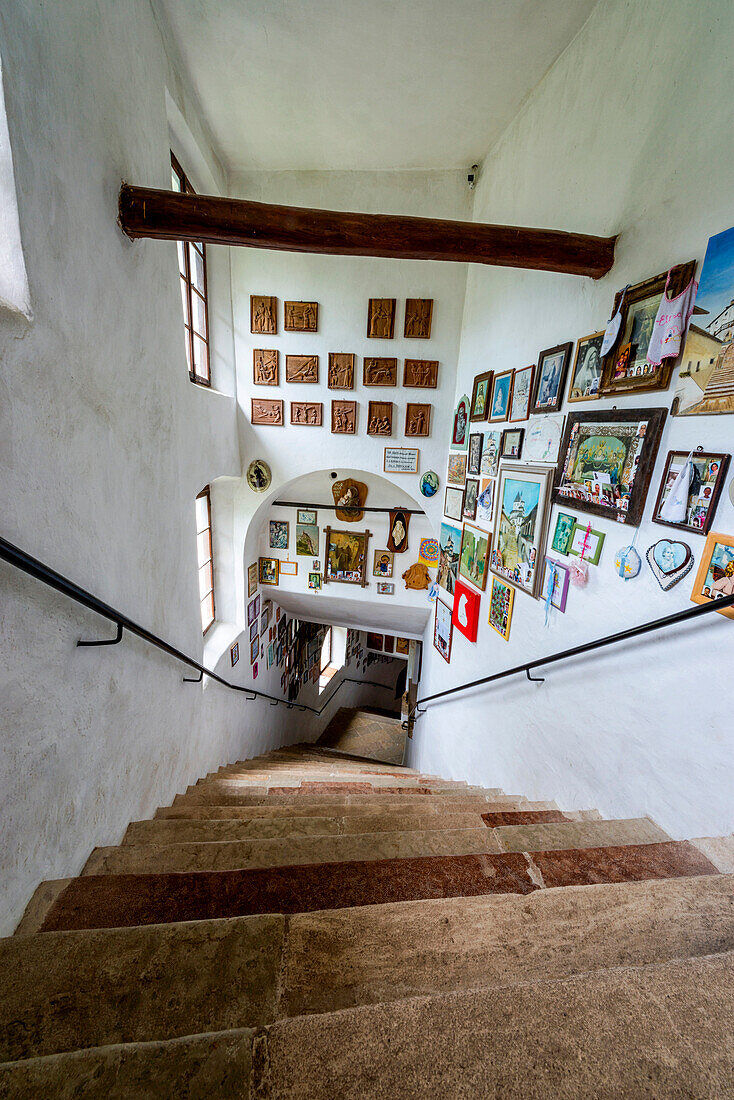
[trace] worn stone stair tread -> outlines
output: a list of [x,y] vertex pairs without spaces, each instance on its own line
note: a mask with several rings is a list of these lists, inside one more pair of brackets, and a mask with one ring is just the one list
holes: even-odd
[[158,1041],[112,1045],[0,1064],[0,1097],[4,1100],[161,1100],[165,1098],[184,1098],[188,1100],[246,1100],[250,1093],[252,1030],[240,1029]]
[[433,1100],[437,1097],[480,1097],[495,1100],[617,1100],[641,1096],[717,1100],[732,1095],[734,1057],[731,1036],[734,1025],[734,962],[730,954],[599,971],[557,980],[535,981],[500,989],[448,993],[283,1020],[271,1025],[254,1046],[253,1093],[261,1100],[359,1100],[386,1095],[393,1100]]
[[289,918],[279,1013],[280,1017],[331,1011],[358,1005],[458,990],[511,984],[541,978],[554,978],[621,965],[642,965],[674,958],[715,954],[734,949],[734,876],[710,876],[539,890],[527,895],[502,894],[429,900],[296,914]]
[[217,788],[202,787],[190,790],[185,794],[176,795],[172,805],[242,805],[305,806],[311,803],[334,806],[346,806],[369,805],[387,807],[399,803],[421,805],[453,806],[459,809],[482,807],[486,808],[488,803],[498,804],[522,802],[518,796],[470,795],[428,795],[415,793],[387,794],[378,793],[372,794],[328,795],[259,795]]
[[39,930],[127,926],[264,913],[292,913],[431,898],[501,893],[527,893],[539,888],[715,874],[717,869],[690,843],[673,841],[657,844],[539,852],[531,856],[520,853],[427,857],[301,865],[251,870],[145,874],[88,875],[72,880],[52,904]]
[[492,830],[479,827],[471,829],[371,833],[342,836],[315,836],[235,841],[196,842],[137,846],[129,845],[94,849],[81,875],[203,871],[357,861],[465,854],[496,853],[502,850]]
[[734,833],[725,836],[697,838],[690,842],[700,851],[722,872],[730,873],[734,872]]
[[275,1019],[286,918],[273,914],[232,919],[20,936],[0,940],[0,1061],[9,1061],[89,1047],[174,1038],[195,1033],[265,1025]]
[[614,819],[600,821],[571,821],[551,823],[536,823],[509,825],[494,828],[493,832],[502,851],[527,851],[615,846],[637,844],[657,843],[672,840],[668,834],[648,818]]
[[499,803],[493,801],[478,807],[472,806],[467,809],[456,805],[446,808],[436,803],[407,803],[397,800],[389,805],[362,803],[355,805],[326,803],[322,802],[301,804],[294,808],[291,804],[275,805],[270,804],[250,806],[195,803],[175,803],[171,806],[161,807],[156,810],[155,819],[169,818],[190,819],[220,818],[245,820],[259,818],[286,818],[311,816],[322,817],[358,817],[397,814],[401,816],[421,816],[450,813],[467,813],[478,814],[484,810],[524,807],[524,803],[516,801]]

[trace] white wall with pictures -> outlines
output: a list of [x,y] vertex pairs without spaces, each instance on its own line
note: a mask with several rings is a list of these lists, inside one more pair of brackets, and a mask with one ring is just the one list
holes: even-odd
[[[455,398],[473,397],[474,379],[491,367],[501,382],[487,397],[490,422],[469,422],[468,431],[514,433],[488,439],[491,449],[505,449],[498,476],[472,465],[471,443],[449,455],[447,519],[439,574],[446,582],[440,597],[451,608],[466,477],[479,483],[469,496],[470,521],[488,534],[486,588],[467,582],[481,596],[477,642],[453,627],[450,665],[432,643],[434,621],[427,632],[422,690],[427,694],[693,606],[692,593],[734,590],[732,469],[721,478],[725,456],[734,451],[734,371],[728,356],[734,283],[731,237],[714,241],[705,272],[688,342],[664,389],[646,389],[654,372],[645,366],[660,295],[631,294],[611,365],[611,394],[598,398],[601,339],[618,292],[668,271],[693,260],[699,275],[709,239],[734,225],[731,185],[734,148],[720,141],[734,87],[728,52],[734,26],[734,9],[706,0],[694,8],[683,0],[654,0],[643,6],[612,0],[599,6],[490,153],[482,169],[473,212],[477,220],[619,235],[613,270],[601,280],[473,266],[469,273]],[[565,808],[597,807],[608,818],[649,814],[675,837],[727,833],[734,827],[733,685],[724,672],[734,654],[734,625],[726,616],[714,613],[693,625],[679,626],[543,669],[544,684],[518,677],[432,706],[417,725],[409,763],[424,770],[559,802]],[[551,470],[564,418],[601,411],[630,419],[611,433],[582,426],[565,479],[572,487],[562,502],[545,505],[541,486],[531,491],[524,461]],[[683,529],[654,522],[661,483],[668,494],[690,451],[698,448]],[[639,574],[624,580],[614,565],[619,550],[632,542],[641,559]],[[533,597],[532,588],[548,591],[543,540],[555,563],[551,604]],[[532,366],[542,368],[522,378],[515,409],[504,374]],[[511,579],[492,571],[492,554],[500,546],[518,574]],[[476,537],[466,550],[464,573],[471,572],[485,549]],[[711,530],[725,535],[713,552],[701,527],[715,507]],[[691,289],[685,271],[680,286],[671,281],[673,302]],[[565,368],[562,400],[556,409],[552,392]],[[449,645],[448,614],[443,610],[439,631]],[[660,437],[655,456],[648,429]]]

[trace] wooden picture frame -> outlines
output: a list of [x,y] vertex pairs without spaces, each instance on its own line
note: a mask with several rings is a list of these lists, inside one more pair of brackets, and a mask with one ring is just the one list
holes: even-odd
[[484,435],[481,431],[469,434],[469,443],[467,455],[467,462],[466,471],[469,476],[478,477],[481,471],[481,461]]
[[367,435],[374,436],[391,437],[393,433],[393,402],[370,401],[368,407],[368,416]]
[[464,523],[462,531],[462,538],[459,557],[459,576],[473,585],[480,591],[485,591],[487,583],[490,536],[487,531],[471,523]]
[[291,401],[290,406],[290,424],[294,426],[317,426],[321,427],[323,422],[323,406],[322,402]]
[[666,499],[673,480],[688,458],[688,452],[683,450],[670,450],[667,455],[652,517],[653,522],[685,531],[692,534],[707,535],[714,520],[731,458],[728,453],[694,450],[692,457],[695,472],[688,503],[688,522],[674,522],[660,518],[660,510]]
[[253,349],[253,385],[279,386],[279,349]]
[[479,479],[467,478],[464,490],[464,495],[463,518],[473,520],[476,518],[477,504],[479,493]]
[[365,356],[363,360],[363,386],[368,387],[386,386],[397,387],[398,359],[389,357],[369,357]]
[[254,562],[248,566],[247,574],[248,588],[248,599],[255,595],[258,585],[258,562]]
[[[553,498],[555,503],[635,526],[641,522],[648,490],[667,413],[666,408],[610,409],[583,413],[569,412],[556,470]],[[599,437],[608,439],[609,443],[600,451]]]
[[540,353],[535,374],[530,410],[532,414],[555,412],[562,407],[566,379],[573,345],[570,341],[544,350]]
[[348,400],[332,400],[331,405],[331,434],[356,434],[357,428],[357,413],[358,405],[356,401]]
[[[335,530],[328,525],[325,529],[326,534],[324,556],[324,563],[322,579],[324,586],[328,583],[340,583],[356,585],[363,587],[367,587],[367,562],[368,544],[371,533],[367,530],[360,532]],[[354,568],[343,568],[349,564]],[[354,576],[346,576],[347,572]]]
[[553,471],[549,468],[508,464],[502,463],[499,472],[494,510],[495,514],[490,555],[490,571],[504,581],[534,597],[539,597],[548,525],[547,521],[550,505]]
[[318,322],[319,306],[318,302],[284,300],[284,332],[318,332]]
[[285,560],[287,561],[281,561],[279,567],[279,576],[298,576],[298,563],[294,561]]
[[513,369],[501,372],[495,372],[493,380],[490,409],[487,418],[489,422],[500,422],[508,420],[512,397]]
[[502,434],[501,453],[500,455],[501,459],[509,459],[513,461],[518,461],[521,457],[525,432],[525,428],[509,428],[504,430]]
[[465,483],[467,472],[467,453],[463,452],[449,452],[447,463],[447,484],[450,485],[463,487]]
[[404,338],[429,339],[431,334],[432,316],[434,299],[419,299],[407,298],[405,303]]
[[317,525],[317,510],[306,508],[297,508],[296,520],[297,524],[308,525]]
[[273,335],[277,335],[277,297],[261,295],[250,295],[250,313],[251,333]]
[[[659,366],[643,372],[650,337],[659,305],[670,274],[669,297],[674,298],[687,286],[695,275],[696,261],[691,260],[634,285],[615,295],[613,313],[621,306],[621,322],[618,339],[603,360],[601,391],[603,395],[660,391],[667,390],[677,359],[667,359]],[[629,349],[625,363],[618,368],[617,363],[624,349]]]
[[319,355],[287,354],[285,358],[285,377],[286,383],[297,384],[319,384]]
[[433,641],[434,646],[447,663],[450,663],[453,634],[452,608],[437,597],[435,607]]
[[435,389],[438,385],[438,373],[439,361],[435,360],[411,359],[406,358],[404,362],[403,377],[403,388],[422,388]]
[[394,335],[396,304],[396,298],[370,298],[368,307],[367,338],[384,339],[392,339]]
[[463,520],[464,498],[464,489],[456,486],[448,485],[445,490],[445,495],[444,514],[449,518],[459,523]]
[[508,419],[510,423],[525,421],[529,418],[530,401],[532,396],[535,371],[535,365],[530,365],[524,368],[515,369],[514,373],[510,406],[508,410]]
[[[690,598],[693,603],[702,604],[713,602],[722,596],[734,595],[734,536],[720,533],[709,532],[700,558],[699,565]],[[719,612],[729,618],[734,619],[734,607],[728,607]]]
[[278,586],[279,582],[279,572],[280,566],[279,559],[259,557],[259,583],[263,585],[265,584],[274,586]]
[[413,403],[409,402],[406,404],[405,425],[404,435],[409,438],[424,438],[430,436],[432,405],[427,403]]
[[284,426],[284,401],[280,399],[253,398],[251,400],[251,422],[253,426]]
[[573,403],[599,399],[601,395],[602,371],[603,362],[601,354],[601,348],[605,332],[602,330],[581,338],[577,341],[568,390],[567,402]]
[[492,382],[495,372],[491,370],[474,376],[470,410],[470,422],[479,422],[487,420],[492,394]]
[[354,390],[355,355],[351,353],[336,353],[330,352],[328,356],[328,388],[335,390]]

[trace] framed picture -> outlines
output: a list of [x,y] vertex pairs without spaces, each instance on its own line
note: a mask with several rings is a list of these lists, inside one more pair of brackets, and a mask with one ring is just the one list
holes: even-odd
[[479,481],[475,479],[467,479],[464,492],[464,497],[463,518],[474,519],[476,518],[477,501],[479,493]]
[[509,639],[514,599],[514,587],[493,576],[490,593],[488,622],[490,626],[502,636],[505,640]]
[[256,597],[248,604],[247,613],[247,618],[248,626],[251,626],[256,620],[259,613],[259,605]]
[[523,457],[524,461],[541,462],[548,462],[554,465],[557,464],[565,421],[565,415],[561,413],[556,413],[534,417],[528,427],[525,436],[523,450]]
[[452,609],[438,598],[435,603],[434,633],[433,642],[434,646],[445,660],[450,663],[453,630],[452,623]]
[[493,479],[482,478],[480,484],[480,490],[477,502],[476,521],[486,523],[491,523],[493,515],[495,482]]
[[570,546],[573,529],[576,523],[576,517],[559,511],[556,522],[551,546],[553,550],[567,556]]
[[525,429],[519,429],[507,429],[502,434],[502,442],[501,457],[518,460],[521,456]]
[[[725,534],[709,533],[701,557],[699,567],[691,596],[692,601],[701,604],[707,603],[726,596],[734,595],[734,537]],[[721,614],[734,619],[734,606],[722,610]]]
[[476,642],[477,637],[480,602],[481,597],[478,593],[468,588],[460,579],[455,586],[452,620],[453,626],[457,629],[471,642]]
[[231,666],[233,667],[238,663],[239,659],[239,642],[235,642],[230,648]]
[[601,553],[605,539],[605,533],[591,529],[590,525],[576,521],[572,530],[568,554],[575,556],[583,557],[583,560],[595,565],[599,563]]
[[572,369],[568,397],[569,402],[585,401],[599,398],[601,389],[602,365],[601,348],[604,336],[604,329],[579,339],[577,343]]
[[556,471],[554,501],[561,504],[572,503],[577,509],[637,526],[641,521],[648,489],[667,412],[663,407],[642,409],[604,410],[597,412],[569,413]]
[[401,655],[407,656],[409,654],[410,646],[410,641],[408,638],[400,637],[396,637],[395,642],[395,653]]
[[257,590],[258,582],[258,563],[255,562],[248,566],[247,576],[248,582],[248,598],[253,596]]
[[661,300],[667,284],[669,299],[676,297],[689,285],[695,274],[696,262],[692,260],[637,284],[617,293],[613,308],[614,313],[621,307],[621,322],[618,339],[603,360],[601,390],[604,395],[613,394],[646,392],[668,389],[675,359],[664,359],[661,365],[655,366],[647,362],[647,352]]
[[313,524],[304,524],[297,521],[296,528],[296,555],[299,556],[313,557],[319,553],[319,527]]
[[480,468],[483,437],[483,433],[474,433],[469,435],[469,444],[466,471],[468,475],[478,477],[480,473]]
[[359,585],[365,587],[367,583],[367,549],[370,532],[336,531],[327,526],[325,530],[326,538],[323,577],[323,583],[335,582]]
[[562,406],[564,387],[572,346],[571,341],[545,350],[540,354],[536,371],[530,410],[531,413],[543,413],[556,411]]
[[517,588],[535,597],[539,594],[547,525],[547,518],[553,474],[550,470],[538,467],[502,465],[500,468],[490,562],[491,571]]
[[430,434],[431,404],[413,403],[409,402],[406,406],[405,426],[404,433],[406,437],[428,437]]
[[376,586],[377,590],[377,594],[384,595],[394,595],[395,591],[395,583],[378,581]]
[[487,532],[467,522],[463,527],[459,565],[459,576],[473,584],[481,591],[485,591],[487,576],[487,562],[489,550],[489,536]]
[[298,563],[289,561],[281,561],[279,569],[281,575],[296,576],[298,575]]
[[551,605],[561,612],[565,612],[567,596],[570,582],[570,568],[546,556],[542,589],[543,598],[550,596]]
[[289,541],[289,522],[282,520],[271,520],[269,522],[269,547],[272,549],[287,549]]
[[458,575],[458,565],[462,534],[461,529],[446,523],[441,523],[439,546],[439,559],[437,575],[437,583],[451,594],[454,590]]
[[693,473],[690,480],[685,520],[679,522],[663,519],[660,513],[677,477],[687,462],[688,452],[670,451],[667,456],[658,494],[652,517],[654,522],[698,534],[707,534],[714,519],[731,456],[725,453],[707,452],[699,450],[692,454]]
[[497,422],[507,420],[510,408],[513,374],[513,370],[500,373],[495,373],[493,381],[491,405],[488,420]]
[[259,624],[257,620],[254,620],[250,627],[250,642],[254,641],[255,639],[259,637]]
[[317,511],[310,509],[301,509],[297,509],[296,520],[297,524],[316,526],[317,520]]
[[483,432],[483,444],[480,465],[480,474],[489,477],[497,477],[501,446],[501,440],[502,432],[498,430]]
[[523,421],[528,419],[535,365],[531,365],[525,368],[515,370],[514,375],[511,402],[508,419],[512,422]]
[[267,558],[261,557],[259,560],[259,583],[264,584],[273,585],[277,586],[279,582],[279,560],[276,558]]
[[309,572],[308,577],[308,586],[310,590],[320,590],[322,586],[322,578],[320,572]]
[[470,418],[470,405],[469,398],[465,395],[459,401],[455,410],[452,433],[451,446],[457,449],[466,450],[468,443],[468,433]]
[[494,371],[489,371],[475,376],[473,386],[471,404],[470,420],[473,422],[486,420],[491,396],[492,382]]
[[447,471],[447,484],[452,485],[463,486],[465,481],[467,469],[467,454],[449,453]]
[[464,502],[464,489],[453,486],[448,486],[445,491],[445,499],[444,514],[449,518],[460,522],[463,516]]
[[251,643],[250,656],[251,664],[255,664],[258,659],[259,653],[259,639],[256,637]]
[[407,473],[414,474],[418,472],[419,449],[415,448],[384,447],[383,471],[389,473]]
[[385,550],[377,550],[374,552],[373,567],[373,576],[380,578],[391,578],[393,575],[394,556],[392,552]]
[[366,648],[372,650],[379,652],[382,652],[384,647],[384,636],[381,634],[367,632],[366,639]]

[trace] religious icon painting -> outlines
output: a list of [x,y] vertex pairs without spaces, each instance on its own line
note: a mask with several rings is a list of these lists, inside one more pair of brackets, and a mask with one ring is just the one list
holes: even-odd
[[481,596],[469,588],[460,579],[455,586],[452,620],[453,625],[471,642],[476,642],[477,638],[480,601]]
[[380,578],[391,578],[393,574],[394,555],[390,551],[384,550],[377,550],[374,552],[373,567],[373,576]]
[[495,422],[506,421],[508,418],[511,401],[513,374],[512,370],[494,374],[491,402],[488,419]]
[[465,395],[459,401],[456,408],[454,418],[453,425],[451,446],[457,449],[466,450],[468,445],[468,441],[470,417],[470,403],[469,398]]
[[485,591],[487,576],[487,563],[489,548],[489,536],[487,532],[469,523],[465,523],[463,528],[459,566],[459,577],[469,581],[481,591]]
[[[734,537],[725,534],[709,533],[700,560],[699,567],[691,596],[693,602],[704,604],[726,597],[734,596]],[[734,606],[721,609],[721,614],[734,619]]]
[[386,298],[369,299],[367,333],[368,338],[392,339],[394,335],[396,299]]
[[433,642],[434,646],[446,661],[450,662],[453,629],[452,622],[452,609],[438,598],[435,603],[434,635]]
[[479,481],[475,479],[467,479],[464,492],[464,499],[463,518],[474,519],[476,518],[477,501],[479,493]]
[[600,397],[601,387],[602,365],[601,348],[604,337],[604,330],[584,337],[578,340],[571,374],[568,397],[568,402],[577,402],[596,399]]
[[465,481],[467,470],[467,455],[462,453],[449,453],[447,471],[447,484],[463,487]]
[[467,474],[471,476],[478,477],[480,473],[483,438],[483,433],[470,433],[467,463]]
[[415,299],[407,298],[405,307],[404,338],[430,339],[431,329],[433,305],[433,299]]
[[515,370],[514,375],[511,401],[508,418],[510,422],[523,421],[528,419],[535,365],[531,365],[527,367]]
[[489,371],[482,374],[477,375],[474,379],[471,403],[470,419],[473,422],[486,420],[491,396],[493,371]]
[[538,467],[501,465],[499,477],[490,563],[490,570],[502,579],[533,596],[539,594],[541,566],[545,545],[547,519],[553,475],[552,471]]
[[261,584],[278,585],[279,581],[279,560],[276,558],[267,558],[261,557],[259,560],[259,580]]
[[534,383],[530,411],[532,413],[542,413],[558,411],[562,405],[565,382],[572,346],[571,341],[540,352]]
[[410,513],[404,510],[398,509],[390,512],[389,519],[389,534],[387,544],[387,549],[393,553],[405,553],[408,549],[408,531],[410,520]]
[[289,541],[289,522],[282,520],[269,520],[269,547],[272,549],[287,549]]
[[493,576],[490,594],[488,622],[490,626],[502,636],[505,640],[509,640],[514,598],[514,587]]

